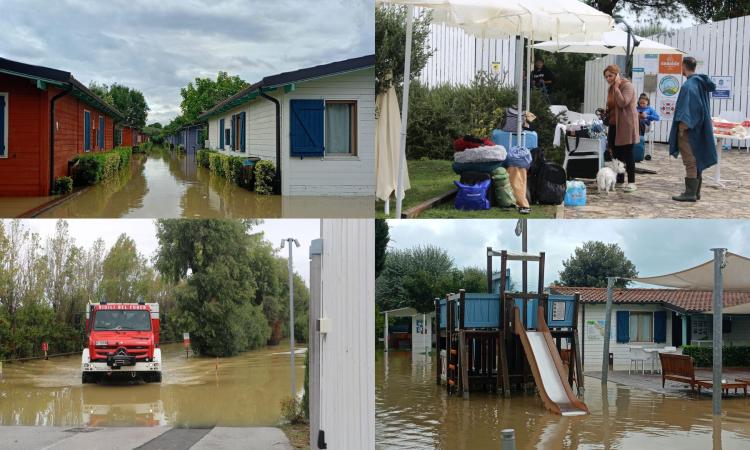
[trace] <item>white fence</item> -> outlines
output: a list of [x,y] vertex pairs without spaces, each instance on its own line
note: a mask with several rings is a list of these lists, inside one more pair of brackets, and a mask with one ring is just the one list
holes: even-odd
[[[701,25],[651,37],[654,40],[679,49],[698,60],[697,72],[715,76],[733,76],[732,99],[711,99],[712,116],[720,116],[727,111],[740,111],[747,119],[750,115],[750,15],[739,18]],[[606,89],[601,83],[601,73],[608,57],[586,62],[586,88],[584,105],[587,113],[606,103]],[[667,142],[672,121],[663,120],[655,123],[655,140],[659,142]],[[634,67],[643,67],[643,56],[636,55],[634,59]],[[739,141],[731,141],[732,146],[739,146]],[[642,92],[642,86],[636,86],[637,92]],[[652,96],[652,106],[656,105]]]
[[483,71],[493,73],[493,63],[497,63],[499,67],[499,73],[505,77],[506,84],[514,84],[516,39],[478,38],[468,34],[460,28],[448,26],[444,24],[431,24],[428,44],[434,53],[420,74],[420,80],[425,84],[432,87],[443,84],[460,85],[467,85],[474,79],[476,72]]

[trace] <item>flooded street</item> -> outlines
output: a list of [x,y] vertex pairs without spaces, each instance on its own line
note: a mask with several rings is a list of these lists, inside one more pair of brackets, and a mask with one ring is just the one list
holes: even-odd
[[119,177],[91,187],[85,192],[39,215],[42,218],[115,218],[119,217],[130,218],[209,218],[286,217],[309,218],[332,217],[372,217],[375,198],[296,197],[258,195],[208,171],[202,167],[197,167],[194,153],[178,155],[156,148],[148,156],[134,155],[129,172],[122,173]]
[[[4,364],[0,378],[0,425],[75,426],[149,426],[166,425],[181,427],[277,425],[281,420],[280,401],[289,396],[290,378],[288,344],[283,343],[278,346],[244,353],[235,357],[219,359],[216,372],[217,358],[186,358],[181,343],[162,346],[164,367],[162,384],[131,384],[127,382],[81,385],[80,356],[61,357],[22,363]],[[302,394],[304,375],[304,353],[295,358],[298,392]]]
[[380,449],[400,448],[485,449],[500,449],[500,429],[515,428],[518,449],[635,448],[640,450],[669,448],[678,449],[731,449],[750,448],[750,399],[735,397],[723,401],[725,415],[721,421],[714,422],[711,413],[711,400],[709,394],[697,399],[672,397],[634,389],[610,383],[604,395],[599,380],[587,376],[584,400],[590,409],[591,415],[578,417],[563,417],[549,414],[536,394],[515,394],[508,400],[492,394],[472,393],[469,402],[446,394],[445,387],[435,385],[435,357],[404,352],[390,352],[386,357],[380,349],[376,354],[376,447]]

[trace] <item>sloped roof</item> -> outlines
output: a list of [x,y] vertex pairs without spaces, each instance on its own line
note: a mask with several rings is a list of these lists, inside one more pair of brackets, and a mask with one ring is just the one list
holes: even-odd
[[[660,304],[679,312],[706,312],[712,310],[712,291],[703,291],[683,289],[662,289],[626,288],[626,289],[613,289],[613,299],[614,303],[639,304]],[[550,293],[570,295],[579,292],[581,303],[605,303],[607,298],[607,288],[571,287],[551,286]],[[741,304],[750,303],[750,291],[725,291],[723,295],[723,306],[727,307]]]
[[253,99],[252,94],[258,94],[263,90],[269,90],[286,85],[323,77],[362,69],[375,66],[375,54],[365,56],[344,60],[264,77],[261,81],[255,83],[243,89],[236,94],[216,104],[210,109],[199,116],[199,119],[204,119],[216,114],[220,113],[237,105]]
[[15,76],[19,76],[42,81],[46,83],[70,87],[73,92],[73,95],[101,110],[108,113],[120,121],[125,121],[124,115],[118,110],[107,103],[87,87],[81,83],[69,72],[42,66],[38,66],[11,60],[0,57],[0,73],[4,73]]

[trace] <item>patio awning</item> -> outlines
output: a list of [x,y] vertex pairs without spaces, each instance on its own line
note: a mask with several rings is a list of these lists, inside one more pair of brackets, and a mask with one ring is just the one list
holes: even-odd
[[[584,35],[574,36],[572,35],[560,40],[552,40],[536,44],[532,46],[536,49],[552,52],[560,52],[594,54],[604,54],[625,55],[628,44],[628,33],[620,29],[604,33],[603,32],[601,40],[586,40]],[[637,35],[632,35],[630,45],[634,46],[632,50],[633,54],[685,54],[680,50],[669,46]]]
[[[679,272],[657,276],[636,278],[630,280],[642,283],[683,289],[714,290],[714,274],[713,259],[702,264]],[[727,251],[725,261],[725,266],[723,272],[723,291],[750,291],[750,259]],[[727,308],[723,313],[729,313]]]

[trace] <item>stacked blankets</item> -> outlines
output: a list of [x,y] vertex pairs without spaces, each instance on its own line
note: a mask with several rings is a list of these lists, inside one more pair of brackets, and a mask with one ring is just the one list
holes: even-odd
[[500,145],[494,145],[490,146],[486,146],[466,149],[460,152],[454,153],[454,161],[457,163],[474,163],[497,162],[501,162],[505,160],[507,155],[506,149]]

